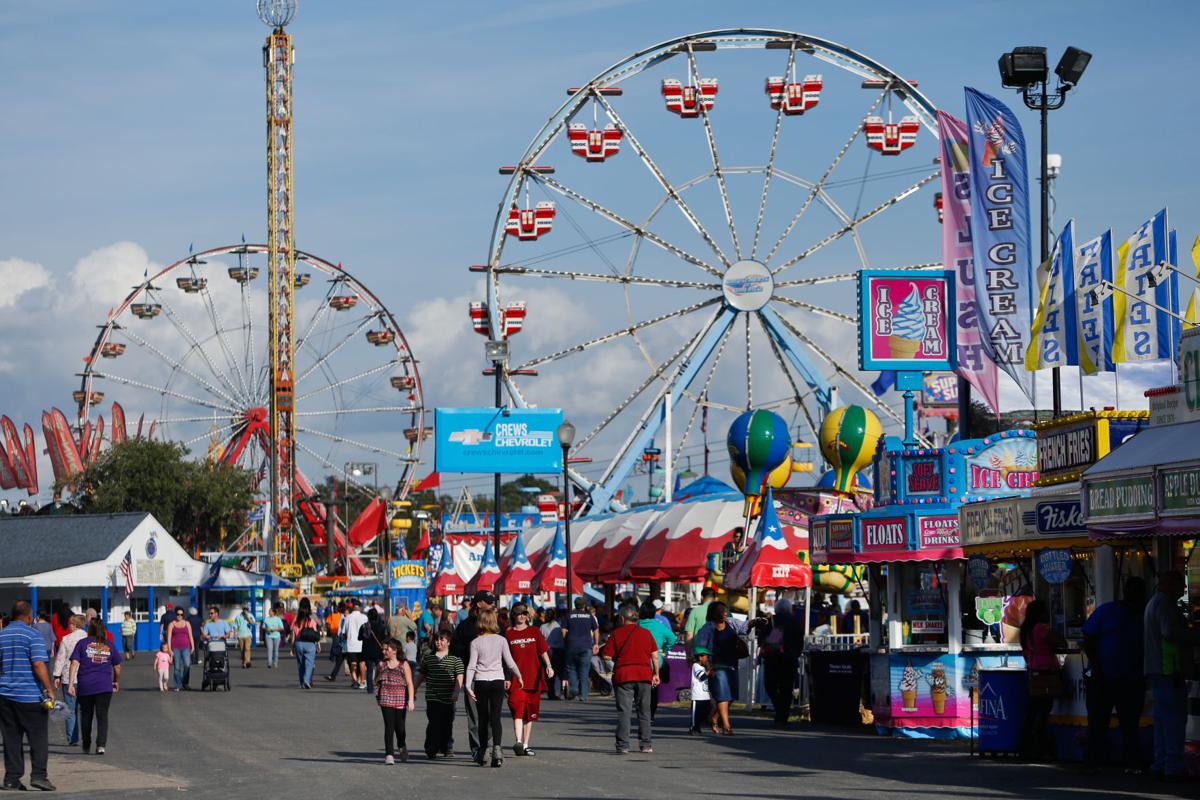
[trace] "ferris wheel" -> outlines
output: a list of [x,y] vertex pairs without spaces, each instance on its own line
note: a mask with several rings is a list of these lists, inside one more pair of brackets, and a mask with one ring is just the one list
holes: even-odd
[[[76,395],[79,430],[90,427],[104,397],[119,398],[129,418],[138,417],[142,435],[180,443],[195,453],[252,470],[258,489],[266,496],[271,447],[269,416],[271,370],[267,350],[267,246],[240,244],[204,250],[145,277],[107,317],[86,359]],[[396,477],[397,498],[408,494],[425,431],[422,387],[416,362],[396,318],[367,287],[340,266],[297,250],[294,415],[296,420],[294,504],[315,530],[324,534],[324,509],[314,496],[314,483],[331,474],[374,495],[371,478],[353,477],[346,464],[371,464],[374,476]]]
[[[813,436],[841,387],[897,423],[900,414],[865,385],[854,371],[857,318],[855,272],[866,267],[917,269],[941,266],[938,224],[936,110],[911,81],[841,44],[784,30],[734,29],[686,35],[637,52],[568,92],[569,98],[537,133],[517,164],[500,169],[512,176],[499,206],[486,266],[487,302],[471,309],[478,333],[506,339],[513,312],[530,332],[539,322],[531,295],[562,307],[567,323],[533,336],[536,354],[513,358],[504,375],[514,405],[558,404],[568,385],[583,405],[567,413],[592,417],[571,454],[608,464],[601,476],[571,475],[589,494],[592,511],[609,510],[625,479],[658,439],[677,454],[694,443],[712,413],[732,415],[752,406],[779,408]],[[605,405],[587,408],[592,397]]]

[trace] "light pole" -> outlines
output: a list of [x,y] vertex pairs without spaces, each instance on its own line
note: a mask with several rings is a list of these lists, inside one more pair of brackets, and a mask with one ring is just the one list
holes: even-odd
[[[1020,89],[1026,107],[1040,112],[1041,155],[1040,170],[1041,223],[1041,262],[1048,260],[1050,239],[1049,213],[1048,112],[1062,107],[1068,93],[1079,81],[1092,58],[1091,54],[1074,47],[1068,47],[1055,68],[1058,84],[1055,92],[1050,92],[1048,86],[1048,65],[1045,47],[1018,47],[1000,57],[998,64],[1003,87]],[[1053,416],[1060,417],[1062,410],[1060,367],[1054,367],[1052,371],[1053,403]]]
[[[485,358],[493,363],[495,382],[495,406],[497,410],[497,415],[501,414],[502,404],[503,373],[509,354],[509,345],[506,339],[489,340],[485,344]],[[499,562],[501,550],[501,473],[497,472],[494,476],[493,541],[494,555]]]
[[570,526],[571,513],[570,484],[568,470],[568,455],[576,433],[575,427],[566,419],[557,427],[557,437],[562,450],[563,470],[562,479],[564,503],[564,531],[566,558],[567,610],[569,614],[573,604],[573,589],[572,552]]

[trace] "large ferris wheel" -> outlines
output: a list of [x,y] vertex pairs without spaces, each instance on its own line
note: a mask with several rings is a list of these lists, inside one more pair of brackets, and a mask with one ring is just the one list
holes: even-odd
[[[102,420],[93,420],[105,398],[121,400],[121,408],[148,420],[154,435],[250,471],[266,508],[263,527],[275,571],[292,577],[308,571],[300,519],[307,520],[317,545],[326,532],[326,511],[317,489],[321,478],[333,474],[373,495],[379,490],[372,479],[355,480],[347,465],[368,465],[373,475],[397,476],[396,500],[408,494],[425,435],[423,391],[416,361],[395,316],[372,291],[339,264],[297,249],[294,226],[293,147],[294,48],[286,27],[294,18],[297,0],[258,0],[258,16],[272,29],[263,48],[267,95],[267,243],[226,245],[191,253],[138,283],[121,304],[109,312],[87,357],[76,397],[78,431],[102,429]],[[346,556],[346,572],[362,573],[367,569],[357,554],[375,535],[354,537],[335,524],[334,537]]]
[[[797,426],[814,434],[824,413],[837,404],[839,387],[898,423],[900,414],[862,383],[853,366],[857,313],[853,279],[858,268],[926,268],[940,264],[933,188],[938,173],[936,110],[912,82],[865,55],[830,41],[781,29],[732,29],[686,35],[639,51],[568,91],[569,99],[551,115],[515,165],[501,169],[511,176],[493,228],[487,265],[487,307],[474,309],[478,330],[494,339],[507,338],[509,317],[532,294],[562,307],[566,323],[532,338],[534,355],[514,359],[504,370],[505,384],[515,406],[555,403],[570,388],[590,422],[571,454],[606,464],[599,476],[573,472],[572,479],[587,491],[593,512],[619,506],[615,498],[633,468],[656,442],[679,454],[713,414],[733,414],[752,406],[790,409]],[[526,329],[535,330],[539,313],[530,303]]]

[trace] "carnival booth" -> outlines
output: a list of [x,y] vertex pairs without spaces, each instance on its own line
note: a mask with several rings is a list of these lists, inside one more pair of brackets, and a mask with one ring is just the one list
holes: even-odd
[[883,439],[875,465],[875,507],[860,514],[834,514],[814,517],[809,531],[813,563],[864,564],[870,568],[871,608],[886,624],[872,625],[869,654],[871,708],[878,729],[898,735],[946,738],[969,735],[972,720],[971,675],[983,659],[964,635],[964,620],[973,608],[974,594],[964,582],[964,557],[959,534],[959,505],[998,496],[1027,494],[1036,476],[1035,442],[1031,431],[1007,431],[986,438],[961,441],[942,449],[905,448],[895,436]]

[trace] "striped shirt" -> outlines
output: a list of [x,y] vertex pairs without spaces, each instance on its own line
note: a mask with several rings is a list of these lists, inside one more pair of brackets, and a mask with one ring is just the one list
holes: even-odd
[[465,674],[465,670],[462,660],[458,657],[450,654],[440,657],[435,653],[429,653],[424,657],[419,667],[419,672],[423,676],[426,686],[426,702],[452,703],[457,677]]
[[41,688],[33,672],[33,662],[38,661],[48,664],[49,658],[44,640],[38,632],[22,621],[12,621],[0,633],[0,696],[19,703],[39,703],[42,699]]

